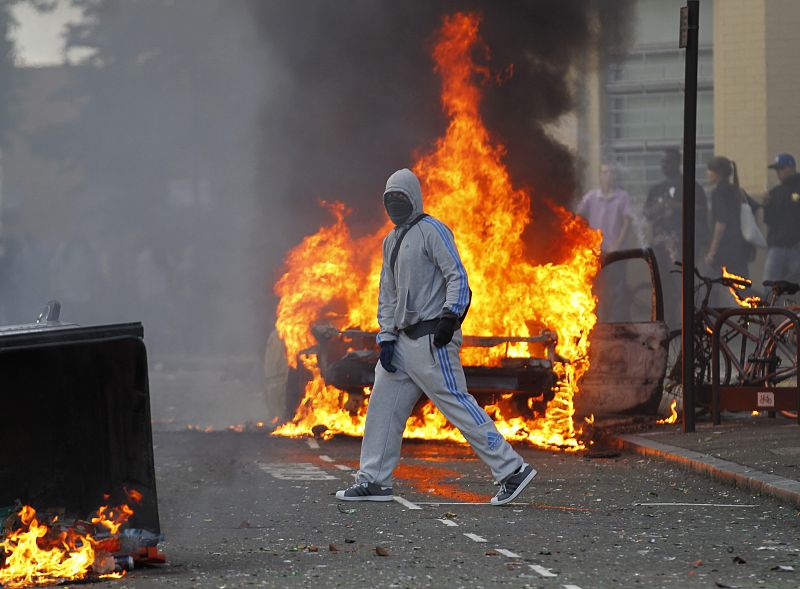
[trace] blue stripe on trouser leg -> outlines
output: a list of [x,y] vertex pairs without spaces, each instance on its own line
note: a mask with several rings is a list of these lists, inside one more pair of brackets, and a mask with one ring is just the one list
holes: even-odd
[[414,367],[411,376],[442,412],[448,420],[460,430],[475,452],[491,469],[496,480],[502,480],[518,470],[523,463],[523,459],[503,437],[497,430],[493,421],[477,404],[472,396],[466,393],[466,383],[457,353],[461,332],[457,332],[453,343],[444,348],[436,350],[435,363],[431,364],[430,348],[428,342],[423,340],[423,344],[415,343],[413,351]]
[[433,354],[429,338],[411,340],[402,331],[397,342],[396,356],[398,372],[389,374],[377,363],[375,386],[369,400],[366,427],[361,452],[361,463],[358,481],[369,481],[385,486],[391,486],[391,473],[398,464],[406,420],[421,392],[425,393],[438,407],[450,423],[460,430],[479,458],[487,464],[496,480],[503,480],[518,470],[523,463],[523,459],[497,431],[494,423],[466,391],[466,380],[457,355],[461,334],[457,331],[453,343]]
[[450,357],[447,351],[447,346],[443,347],[444,352],[443,354],[447,368],[449,374],[453,383],[454,388],[457,392],[457,394],[467,406],[469,406],[476,416],[476,421],[479,426],[484,423],[489,419],[488,416],[482,408],[480,408],[474,398],[470,395],[462,391],[458,388],[452,366]]
[[447,345],[444,348],[444,360],[447,365],[447,370],[453,382],[453,386],[462,402],[467,406],[476,417],[475,422],[479,425],[489,420],[489,417],[483,409],[479,407],[477,402],[473,396],[466,393],[459,389],[457,384],[455,375],[453,373],[453,366],[450,362],[450,356],[447,352]]
[[446,346],[436,349],[439,360],[440,366],[448,391],[454,395],[460,403],[472,417],[475,421],[476,425],[481,425],[485,420],[478,409],[477,406],[469,402],[469,398],[464,394],[459,391],[452,370],[447,353]]

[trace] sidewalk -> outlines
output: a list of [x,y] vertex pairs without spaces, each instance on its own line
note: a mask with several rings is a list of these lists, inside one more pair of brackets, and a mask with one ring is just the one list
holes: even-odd
[[647,432],[632,434],[618,434],[612,436],[613,443],[622,448],[642,454],[680,463],[689,469],[706,474],[717,480],[778,498],[800,508],[800,426],[794,421],[779,417],[771,420],[763,414],[755,417],[731,415],[718,426],[705,422],[697,423],[695,433],[682,434],[681,424],[656,426]]

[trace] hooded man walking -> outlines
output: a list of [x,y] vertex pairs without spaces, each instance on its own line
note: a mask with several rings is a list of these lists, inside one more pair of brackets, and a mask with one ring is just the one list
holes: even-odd
[[392,474],[399,461],[403,431],[407,420],[423,391],[449,421],[458,428],[477,454],[490,468],[495,479],[500,482],[500,490],[491,500],[492,505],[502,505],[515,499],[537,474],[498,432],[492,420],[469,393],[459,355],[462,339],[460,320],[469,304],[471,295],[466,274],[450,229],[438,220],[423,213],[421,186],[417,178],[409,169],[401,169],[389,177],[383,197],[387,213],[396,226],[384,239],[378,308],[380,359],[376,366],[374,386],[369,401],[356,485],[336,493],[337,499],[349,501],[392,501]]

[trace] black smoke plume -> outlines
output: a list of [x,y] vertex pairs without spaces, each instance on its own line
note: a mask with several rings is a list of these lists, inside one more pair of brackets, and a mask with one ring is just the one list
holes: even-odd
[[[490,55],[487,65],[498,74],[511,66],[514,74],[501,84],[487,84],[482,105],[484,121],[497,140],[507,147],[506,163],[516,184],[528,187],[534,195],[533,215],[538,236],[554,234],[543,229],[557,222],[546,201],[567,205],[576,194],[579,165],[574,154],[549,136],[545,128],[576,107],[576,88],[596,46],[600,48],[600,64],[624,52],[633,9],[632,0],[515,0],[498,3],[486,0],[409,2],[367,0],[333,3],[322,0],[273,0],[269,2],[253,1],[253,13],[269,54],[273,56],[282,73],[264,108],[264,159],[261,171],[264,186],[275,192],[269,200],[271,209],[292,216],[291,231],[312,232],[324,217],[314,206],[319,198],[339,198],[353,208],[353,225],[372,229],[382,220],[379,197],[386,177],[397,168],[411,165],[419,152],[427,150],[447,125],[439,103],[439,80],[432,70],[431,50],[443,15],[459,11],[477,12],[482,16],[481,34]],[[558,256],[551,240],[538,242],[532,235],[529,245],[541,255]]]

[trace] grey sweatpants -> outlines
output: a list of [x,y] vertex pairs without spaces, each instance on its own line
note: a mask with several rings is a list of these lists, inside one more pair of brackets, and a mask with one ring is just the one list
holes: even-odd
[[392,485],[392,474],[400,459],[402,436],[407,420],[423,391],[448,420],[460,430],[475,452],[490,468],[495,479],[501,481],[517,471],[525,461],[498,432],[492,420],[467,391],[465,378],[459,355],[462,339],[461,330],[457,330],[451,342],[440,349],[432,345],[432,335],[413,340],[402,332],[395,346],[393,365],[398,371],[389,374],[378,362],[375,372],[375,383],[369,399],[357,481],[375,483],[387,487]]

